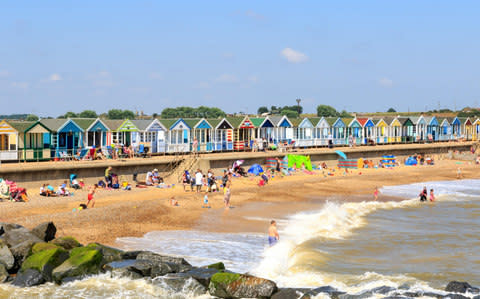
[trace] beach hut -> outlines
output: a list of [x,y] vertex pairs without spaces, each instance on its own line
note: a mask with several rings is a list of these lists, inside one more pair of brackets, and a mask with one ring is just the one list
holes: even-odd
[[452,128],[451,123],[450,123],[448,118],[444,118],[441,122],[439,128],[439,136],[438,140],[443,141],[453,140]]
[[[92,147],[99,148],[107,146],[107,134],[109,131],[109,129],[105,122],[98,118],[97,119],[93,119],[85,130],[85,135],[86,134],[85,138],[87,147]],[[90,121],[85,121],[86,125]],[[83,125],[79,124],[81,126]]]
[[132,120],[127,119],[125,120],[105,120],[104,122],[106,126],[110,129],[110,134],[107,134],[107,144],[118,144],[129,147],[127,146],[137,147],[139,140],[139,130],[135,125]]
[[478,118],[474,120],[472,126],[473,124],[473,127],[472,140],[476,141],[479,140],[480,126],[480,118],[479,120]]
[[398,143],[402,141],[402,125],[398,118],[396,117],[386,117],[382,119],[387,123],[388,127],[388,131],[387,133],[388,139],[388,143]]
[[415,140],[415,126],[410,117],[403,117],[403,116],[397,118],[400,123],[401,123],[402,127],[402,142],[408,143],[410,142],[414,142]]
[[328,138],[327,140],[330,130],[330,126],[326,120],[322,117],[310,117],[309,119],[313,126],[314,126],[313,131],[313,140],[314,146],[317,146],[328,145]]
[[353,137],[353,143],[359,145],[363,143],[363,127],[361,123],[359,122],[357,118],[342,118],[342,119],[347,125],[348,130],[346,140],[348,143],[348,139],[350,135]]
[[122,125],[123,121],[124,120],[103,120],[105,126],[109,129],[106,134],[107,138],[106,144],[109,146],[116,144],[120,144],[121,142],[122,135],[117,133],[117,129]]
[[409,117],[412,122],[414,125],[414,137],[416,142],[419,142],[427,140],[427,124],[425,118],[422,116],[411,116],[413,117]]
[[18,158],[18,137],[19,133],[17,130],[4,120],[0,122],[0,161],[17,160]]
[[79,144],[79,148],[84,146],[87,147],[88,147],[88,134],[87,130],[90,125],[96,120],[92,118],[71,118],[72,122],[73,121],[82,129],[83,135],[81,139],[82,139],[82,142],[83,143]]
[[275,127],[273,133],[274,131],[273,137],[275,145],[276,144],[286,142],[290,143],[292,141],[293,137],[293,125],[289,119],[284,115],[284,116],[275,115],[273,116],[269,116],[270,121],[271,120]]
[[468,118],[458,118],[461,124],[462,138],[466,140],[472,140],[473,130],[473,123],[471,119],[467,117]]
[[366,144],[370,143],[368,142],[370,141],[375,142],[376,135],[375,132],[375,125],[371,118],[355,118],[362,127],[362,132],[361,134],[363,138],[362,137],[361,143]]
[[185,121],[192,129],[191,133],[192,139],[197,138],[198,145],[196,150],[200,152],[210,152],[214,150],[213,143],[213,128],[211,124],[204,118],[200,119],[185,119]]
[[[331,126],[331,134],[328,135],[332,137],[333,143],[333,144],[338,145],[345,145],[347,141],[348,131],[346,120],[349,123],[354,119],[350,118],[336,118],[332,125]],[[334,118],[327,118],[327,121],[331,122]]]
[[70,157],[76,154],[77,150],[84,146],[84,131],[76,122],[71,119],[41,119],[40,121],[44,126],[48,128],[51,133],[50,138],[51,157],[55,158]]
[[273,143],[273,135],[274,125],[272,121],[267,117],[259,117],[255,118],[250,118],[255,128],[255,138],[257,138],[259,143],[263,139],[265,140],[269,143]]
[[251,148],[253,141],[254,136],[255,138],[255,126],[247,115],[243,117],[227,117],[228,122],[233,125],[233,134],[234,132],[233,139],[233,150],[237,151],[246,149]]
[[[144,146],[143,152],[154,153],[166,153],[166,134],[167,130],[165,126],[157,119],[149,120],[142,119],[140,120],[132,120],[133,124],[135,125],[138,130],[138,139],[139,137],[138,145],[136,149],[137,153],[142,145]],[[148,148],[147,150],[144,148]]]
[[207,119],[214,129],[213,140],[214,146],[213,144],[214,151],[229,151],[233,150],[233,127],[231,123],[225,118],[219,119]]
[[179,153],[190,152],[190,141],[191,127],[181,118],[179,119],[159,119],[160,123],[162,123],[167,130],[166,147],[168,153]]
[[439,138],[439,128],[440,126],[438,121],[436,117],[434,116],[427,116],[429,117],[424,117],[427,125],[427,140],[430,141],[437,141]]
[[314,126],[312,122],[311,122],[309,118],[304,118],[302,119],[292,119],[291,121],[293,125],[294,130],[294,134],[295,146],[300,147],[309,147],[314,146],[314,136],[313,132],[314,130]]
[[452,118],[450,117],[451,118],[447,118],[451,126],[452,134],[453,139],[457,139],[461,137],[462,133],[462,124],[459,118],[457,117]]
[[389,142],[388,138],[389,134],[389,125],[385,120],[384,118],[379,118],[381,119],[372,120],[375,124],[375,136],[377,136],[375,142],[379,144],[384,144]]
[[38,121],[34,122],[22,121],[7,121],[18,133],[18,159],[22,161],[37,161],[51,158],[50,145],[50,130]]

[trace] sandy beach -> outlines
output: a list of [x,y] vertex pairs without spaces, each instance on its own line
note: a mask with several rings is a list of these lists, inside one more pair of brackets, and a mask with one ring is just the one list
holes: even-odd
[[[148,232],[158,230],[175,230],[202,229],[227,231],[250,226],[253,230],[259,224],[245,219],[245,215],[254,210],[258,213],[264,211],[264,217],[274,217],[275,215],[292,213],[298,210],[306,210],[312,207],[312,199],[317,202],[329,199],[344,201],[373,200],[373,191],[375,187],[439,180],[456,180],[457,168],[461,166],[463,178],[480,178],[479,166],[472,163],[448,160],[439,160],[432,166],[401,166],[394,169],[365,169],[353,170],[346,173],[336,168],[336,163],[331,162],[327,165],[335,170],[332,177],[325,172],[319,171],[309,174],[299,171],[288,177],[275,176],[266,187],[258,187],[258,177],[233,178],[231,203],[236,208],[225,210],[223,202],[223,193],[209,193],[210,209],[202,208],[203,194],[183,190],[183,187],[178,185],[170,189],[149,188],[145,189],[135,188],[131,191],[113,190],[101,190],[97,193],[95,208],[79,211],[72,211],[86,201],[86,190],[74,191],[74,196],[47,198],[36,195],[39,186],[28,184],[30,197],[30,201],[26,203],[0,202],[0,221],[18,223],[30,228],[42,222],[53,221],[58,229],[57,235],[62,236],[72,235],[77,237],[81,243],[96,242],[114,245],[116,238],[128,236],[141,236]],[[179,202],[179,207],[170,206],[169,200],[173,195]],[[380,194],[379,201],[393,200]],[[412,190],[412,197],[416,196],[420,190]],[[277,205],[265,205],[260,203],[284,203]]]

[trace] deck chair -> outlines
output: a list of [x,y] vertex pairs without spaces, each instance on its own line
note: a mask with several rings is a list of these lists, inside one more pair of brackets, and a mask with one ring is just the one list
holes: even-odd
[[102,154],[108,159],[111,159],[112,157],[112,156],[107,148],[103,147],[101,149]]
[[0,178],[0,200],[2,201],[5,199],[10,199],[10,189],[8,184],[4,180]]
[[65,159],[63,160],[67,161],[71,160],[72,157],[69,155],[68,154],[66,151],[60,151],[59,154],[61,159]]

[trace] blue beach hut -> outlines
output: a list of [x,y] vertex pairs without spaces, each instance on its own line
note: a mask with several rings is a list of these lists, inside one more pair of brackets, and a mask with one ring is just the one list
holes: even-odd
[[75,154],[78,148],[83,147],[84,143],[83,136],[84,130],[77,124],[71,119],[43,119],[39,121],[51,131],[51,156],[57,158],[65,157],[65,155],[72,156]]

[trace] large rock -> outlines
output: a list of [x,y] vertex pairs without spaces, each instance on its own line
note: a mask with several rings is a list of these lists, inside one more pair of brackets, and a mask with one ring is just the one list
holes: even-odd
[[51,243],[52,243],[59,246],[65,248],[63,249],[70,250],[82,246],[75,238],[68,236],[64,237],[62,237],[52,240]]
[[192,297],[197,297],[206,294],[207,290],[205,286],[204,286],[196,280],[185,273],[172,273],[164,276],[158,277],[153,280],[153,283],[160,286],[168,291],[173,294],[182,293],[186,293]]
[[19,227],[19,228],[10,229],[5,231],[3,237],[5,241],[9,247],[13,247],[17,245],[26,241],[32,242],[34,245],[34,243],[38,243],[43,241],[27,229],[23,227]]
[[127,277],[131,279],[136,279],[143,278],[144,276],[137,272],[136,272],[132,266],[138,261],[134,259],[125,259],[127,260],[115,261],[107,264],[103,267],[105,271],[107,271],[111,272],[113,278],[114,277]]
[[193,278],[207,288],[208,288],[209,285],[211,280],[211,277],[215,274],[219,272],[216,268],[193,268],[193,269],[184,273],[185,275]]
[[276,292],[277,288],[276,284],[273,281],[244,274],[228,273],[216,273],[211,278],[209,286],[209,291],[210,295],[222,298],[269,298]]
[[329,297],[334,299],[339,298],[340,295],[343,295],[347,293],[338,290],[330,286],[324,286],[311,290],[308,291],[300,298],[304,299],[308,299],[313,298],[323,293],[324,294],[328,294]]
[[222,271],[226,269],[225,266],[223,262],[220,262],[212,264],[205,266],[204,267],[204,268],[213,269],[215,269],[219,271]]
[[29,269],[23,272],[19,272],[13,281],[12,284],[20,287],[29,287],[39,285],[45,283],[45,282],[44,278],[41,272],[35,269]]
[[29,269],[35,269],[41,273],[45,281],[52,281],[52,273],[53,269],[61,265],[63,262],[69,258],[68,252],[63,249],[59,248],[55,248],[53,249],[43,250],[32,255],[27,258],[22,265],[20,272],[24,272]]
[[192,269],[192,267],[184,258],[178,257],[160,255],[152,252],[148,252],[146,251],[138,254],[136,258],[138,260],[145,260],[154,262],[158,264],[165,264],[169,266],[169,267],[173,267],[173,271],[171,272],[184,272],[188,271]]
[[282,288],[277,291],[271,298],[272,299],[295,299],[304,298],[301,296],[303,296],[310,291],[311,291],[311,289],[293,288]]
[[31,253],[33,254],[46,250],[55,249],[59,248],[64,249],[61,247],[51,243],[41,242],[42,243],[37,243],[33,245],[31,249]]
[[55,282],[60,283],[74,279],[85,277],[85,276],[100,273],[102,268],[102,253],[98,250],[84,247],[73,248],[70,254],[70,257],[59,266],[54,269],[52,273],[53,279]]
[[9,270],[13,268],[15,261],[14,257],[7,245],[0,239],[0,264],[5,266],[6,269]]
[[480,291],[480,289],[476,288],[472,286],[467,282],[464,282],[453,281],[449,282],[445,289],[446,292],[465,293],[467,292],[472,293],[479,293]]
[[111,263],[111,262],[123,260],[124,252],[121,250],[111,247],[97,243],[91,243],[86,246],[86,247],[98,250],[102,253],[103,259],[103,264]]
[[5,232],[13,229],[17,229],[23,227],[23,226],[17,224],[9,223],[4,223],[0,222],[0,236],[2,236]]
[[38,237],[39,238],[46,242],[48,242],[54,239],[55,239],[56,232],[57,230],[53,222],[46,222],[36,226],[33,230],[32,228],[32,233]]
[[3,264],[0,264],[0,283],[2,283],[6,281],[7,281],[7,280],[9,276],[9,275],[6,268]]

